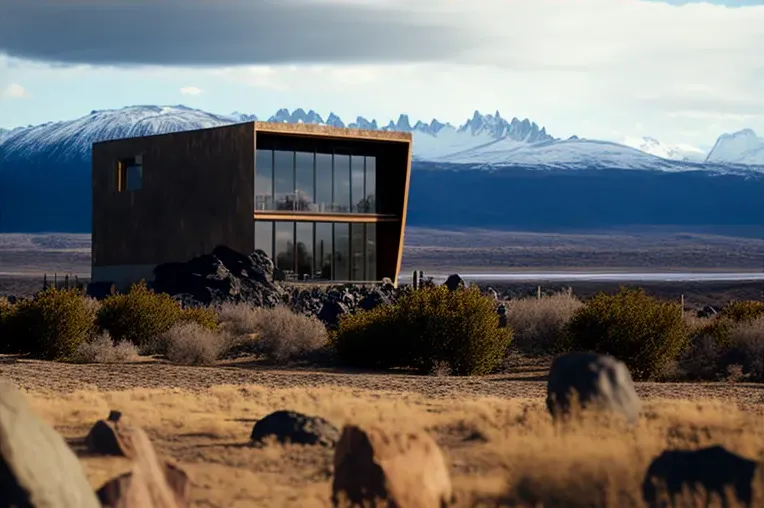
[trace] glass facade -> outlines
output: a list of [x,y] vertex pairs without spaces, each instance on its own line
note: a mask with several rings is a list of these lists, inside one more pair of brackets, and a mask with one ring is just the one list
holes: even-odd
[[277,268],[281,270],[287,280],[317,280],[350,281],[378,280],[376,261],[376,223],[320,222],[267,221],[255,220],[255,248],[270,253],[276,253],[272,257]]
[[376,213],[376,158],[367,156],[344,153],[330,153],[257,149],[255,157],[255,211],[285,211],[331,213]]

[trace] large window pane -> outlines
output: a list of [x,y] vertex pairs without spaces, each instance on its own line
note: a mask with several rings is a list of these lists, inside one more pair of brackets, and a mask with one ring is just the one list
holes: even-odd
[[316,153],[315,166],[316,164],[316,186],[315,201],[318,212],[328,212],[332,210],[332,154],[322,153]]
[[262,250],[267,254],[269,258],[273,259],[273,222],[269,221],[255,221],[255,250]]
[[296,243],[297,265],[297,274],[299,280],[311,279],[313,272],[313,222],[296,222]]
[[365,157],[365,190],[367,207],[368,213],[377,213],[376,194],[376,157]]
[[273,210],[273,150],[264,150],[258,149],[256,153],[255,168],[256,172],[255,179],[255,210]]
[[350,159],[349,155],[339,154],[334,154],[334,191],[333,200],[335,212],[350,212]]
[[301,211],[315,211],[314,196],[314,154],[305,152],[296,152],[295,156],[296,198],[296,210]]
[[294,279],[295,264],[294,247],[294,222],[275,222],[275,257],[276,267],[282,271],[286,280]]
[[294,181],[294,152],[276,150],[274,153],[274,164],[275,200],[277,210],[294,210],[294,192],[295,188]]
[[355,155],[351,157],[351,195],[352,211],[359,213],[366,213],[365,198],[364,171],[364,157]]
[[365,229],[365,224],[361,223],[351,223],[351,239],[352,269],[351,280],[356,281],[362,281],[365,277],[365,271],[364,267],[365,261],[364,249],[365,243],[364,235]]
[[319,279],[332,280],[333,237],[333,227],[332,223],[319,222],[315,224],[315,278]]
[[334,275],[333,280],[346,281],[350,279],[349,263],[350,265],[349,244],[350,240],[349,235],[349,223],[334,223]]
[[370,223],[366,225],[366,280],[379,280],[377,275],[376,250],[376,224]]

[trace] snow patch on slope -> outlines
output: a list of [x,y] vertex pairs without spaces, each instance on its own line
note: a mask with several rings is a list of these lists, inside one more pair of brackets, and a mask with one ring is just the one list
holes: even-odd
[[708,155],[705,162],[720,163],[730,163],[756,165],[764,165],[764,138],[758,137],[752,129],[745,129],[732,133],[726,133],[721,135]]

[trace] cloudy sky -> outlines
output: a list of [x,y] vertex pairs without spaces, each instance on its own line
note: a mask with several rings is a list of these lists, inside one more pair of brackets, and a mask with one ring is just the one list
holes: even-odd
[[75,118],[91,111],[137,104],[185,105],[219,113],[245,112],[267,117],[280,107],[314,109],[325,117],[333,111],[348,122],[359,115],[385,122],[407,112],[413,120],[435,118],[461,125],[475,110],[532,119],[560,138],[573,135],[616,140],[650,134],[664,142],[709,147],[719,134],[748,127],[764,136],[764,0],[715,0],[711,2],[664,0],[148,0],[0,0],[0,128]]

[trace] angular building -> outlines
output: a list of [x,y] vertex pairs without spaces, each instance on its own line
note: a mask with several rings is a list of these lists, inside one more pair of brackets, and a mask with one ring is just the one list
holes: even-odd
[[185,262],[222,244],[245,254],[259,248],[267,253],[286,280],[356,282],[381,280],[386,277],[397,283],[401,262],[411,161],[411,137],[409,133],[337,128],[317,125],[252,122],[221,127],[93,143],[92,152],[93,213],[92,236],[92,282],[113,282],[120,288],[142,279],[152,280],[154,266],[167,262]]

